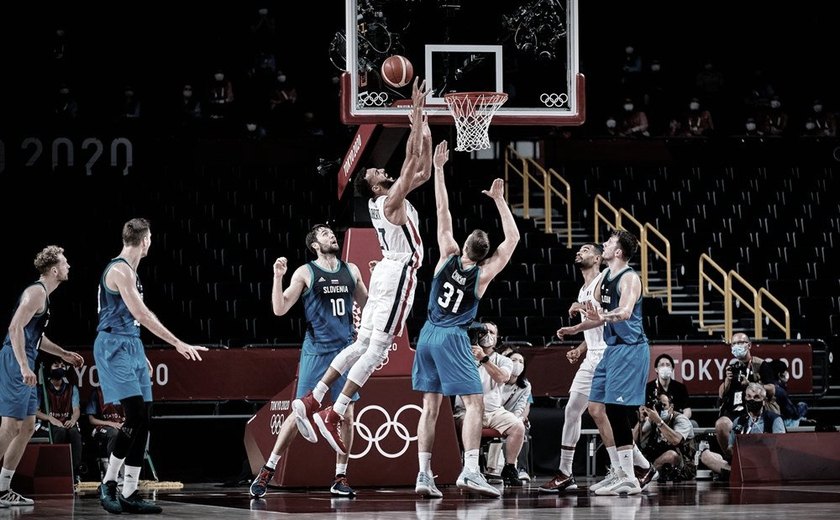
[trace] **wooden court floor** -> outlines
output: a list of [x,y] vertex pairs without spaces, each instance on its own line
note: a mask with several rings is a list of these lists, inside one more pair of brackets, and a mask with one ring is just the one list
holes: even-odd
[[[733,486],[718,482],[701,481],[661,484],[654,482],[640,495],[629,497],[601,497],[588,494],[587,486],[595,480],[581,479],[579,489],[560,496],[540,494],[536,485],[549,477],[540,478],[529,486],[504,489],[502,499],[483,498],[463,493],[454,486],[445,487],[443,499],[423,499],[415,495],[412,488],[362,488],[355,499],[332,498],[327,489],[293,490],[271,489],[264,499],[251,500],[245,487],[232,488],[209,484],[188,484],[179,490],[147,491],[147,498],[154,499],[163,509],[163,517],[176,520],[238,519],[306,518],[313,519],[452,520],[538,519],[675,520],[720,520],[724,518],[758,518],[762,520],[789,520],[799,518],[810,520],[837,520],[840,516],[840,475],[836,482],[813,484],[797,483]],[[116,517],[102,510],[95,492],[83,491],[75,496],[38,496],[35,505],[24,508],[0,509],[0,519],[102,519]]]

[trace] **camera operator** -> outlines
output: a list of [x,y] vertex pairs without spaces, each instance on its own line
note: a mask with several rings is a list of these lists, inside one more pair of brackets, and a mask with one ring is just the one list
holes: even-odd
[[775,393],[771,364],[750,353],[751,343],[747,335],[741,332],[733,334],[731,342],[731,352],[734,357],[726,368],[726,376],[719,389],[720,414],[715,424],[715,435],[721,450],[725,450],[728,444],[729,436],[734,419],[743,414],[746,410],[745,401],[745,391],[749,383],[759,383],[764,387],[767,401],[766,406],[771,412],[779,413],[778,406],[773,397]]
[[694,438],[694,430],[690,420],[686,416],[675,409],[675,402],[668,393],[663,392],[658,395],[653,408],[642,406],[642,432],[641,449],[643,454],[654,466],[660,474],[659,481],[671,480],[675,482],[695,479],[696,473],[696,467],[694,461],[696,448]]

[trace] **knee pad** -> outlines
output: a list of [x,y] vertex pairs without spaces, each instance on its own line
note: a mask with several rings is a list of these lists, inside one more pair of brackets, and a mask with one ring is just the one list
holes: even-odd
[[344,374],[350,367],[354,365],[367,349],[369,344],[370,337],[360,335],[355,342],[337,354],[329,366],[340,374]]
[[384,335],[389,337],[387,342],[379,341],[376,336],[372,336],[367,349],[358,360],[351,368],[348,374],[348,379],[360,386],[363,386],[378,366],[386,360],[391,346],[391,339],[390,335]]

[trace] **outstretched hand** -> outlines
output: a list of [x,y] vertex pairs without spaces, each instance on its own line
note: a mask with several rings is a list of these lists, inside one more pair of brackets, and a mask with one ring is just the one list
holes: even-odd
[[175,346],[176,349],[184,358],[195,361],[196,360],[201,361],[202,359],[198,351],[206,351],[210,350],[207,347],[190,345],[183,343]]
[[497,178],[493,182],[489,190],[482,190],[482,193],[496,200],[502,199],[504,196],[504,183],[503,179]]
[[286,257],[280,257],[275,260],[273,266],[274,276],[283,276],[287,272],[288,266],[288,262]]
[[449,156],[448,143],[445,139],[437,145],[435,149],[434,160],[434,165],[436,169],[441,169],[445,165],[448,160]]

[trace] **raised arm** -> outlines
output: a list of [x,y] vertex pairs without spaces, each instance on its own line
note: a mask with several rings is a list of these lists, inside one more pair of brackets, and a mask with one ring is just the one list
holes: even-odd
[[440,259],[442,260],[460,252],[460,248],[454,238],[453,233],[452,217],[449,208],[448,193],[445,185],[444,170],[444,166],[448,159],[449,154],[447,141],[445,140],[437,145],[434,156],[434,180],[436,205],[437,227],[437,236],[440,253]]
[[276,316],[281,316],[287,313],[290,308],[297,302],[301,295],[308,286],[307,282],[309,271],[306,265],[302,265],[294,272],[288,287],[284,291],[283,284],[283,278],[288,268],[287,258],[281,257],[276,259],[273,268],[274,273],[272,291],[272,310]]
[[482,264],[481,277],[479,281],[479,294],[483,294],[488,284],[508,263],[520,239],[520,235],[510,208],[504,197],[504,180],[497,178],[493,182],[489,190],[481,191],[494,200],[501,219],[504,236],[504,240],[497,248],[493,255]]

